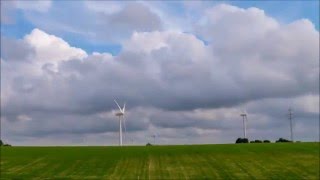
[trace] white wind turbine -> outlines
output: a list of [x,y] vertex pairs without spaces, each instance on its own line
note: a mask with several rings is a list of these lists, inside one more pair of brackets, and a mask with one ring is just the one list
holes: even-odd
[[122,120],[124,120],[125,108],[126,104],[125,102],[123,108],[120,107],[116,100],[114,100],[118,107],[120,111],[115,114],[115,115],[119,117],[119,146],[122,146]]
[[153,142],[155,146],[156,140],[156,134],[154,134],[150,136],[153,138]]
[[247,113],[245,109],[240,115],[241,117],[242,115],[243,120],[243,124],[244,138],[247,138],[246,131],[248,118],[247,120]]

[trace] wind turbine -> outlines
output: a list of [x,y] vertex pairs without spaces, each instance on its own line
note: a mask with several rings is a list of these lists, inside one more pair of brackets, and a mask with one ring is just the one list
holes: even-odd
[[116,100],[114,100],[117,105],[119,109],[119,113],[118,111],[115,115],[119,117],[119,146],[122,146],[122,120],[124,119],[125,109],[126,104],[125,102],[123,108],[120,107]]
[[290,123],[290,138],[292,142],[294,142],[293,139],[293,124],[292,123],[293,115],[292,111],[293,111],[291,107],[288,109],[288,116]]
[[153,137],[154,142],[154,146],[155,144],[156,134],[154,134],[150,137]]
[[244,138],[247,138],[246,133],[247,124],[246,124],[248,120],[247,119],[247,113],[245,109],[244,112],[239,115],[242,116],[243,120],[243,124]]

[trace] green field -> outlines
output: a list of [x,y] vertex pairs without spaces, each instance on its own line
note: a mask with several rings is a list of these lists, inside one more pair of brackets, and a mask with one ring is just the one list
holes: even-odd
[[1,179],[29,179],[33,178],[42,179],[56,179],[60,178],[67,179],[319,179],[319,143],[273,143],[269,144],[236,144],[214,145],[157,146],[113,147],[1,147]]

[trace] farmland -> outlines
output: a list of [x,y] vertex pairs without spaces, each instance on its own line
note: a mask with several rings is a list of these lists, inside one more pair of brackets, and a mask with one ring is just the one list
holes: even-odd
[[210,145],[191,145],[169,146],[147,146],[113,147],[106,146],[96,147],[1,147],[1,179],[26,179],[35,178],[42,179],[46,178],[51,179],[63,178],[70,179],[319,179],[319,143],[267,143],[265,144],[232,144]]

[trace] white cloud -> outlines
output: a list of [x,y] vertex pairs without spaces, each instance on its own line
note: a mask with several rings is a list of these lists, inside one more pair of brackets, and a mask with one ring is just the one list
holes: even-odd
[[151,33],[140,33],[134,32],[130,39],[124,43],[123,48],[124,46],[124,50],[128,51],[139,52],[149,53],[153,50],[156,50],[167,46],[163,37],[164,36],[168,36],[168,33],[153,32]]
[[[206,47],[202,41],[198,39],[193,35],[179,32],[175,31],[156,31],[152,32],[139,32],[141,33],[135,32],[131,37],[131,38],[124,42],[123,47],[124,51],[139,53],[152,54],[152,51],[161,51],[161,49],[166,49],[169,51],[174,51],[174,53],[181,55],[181,58],[177,58],[174,62],[182,61],[183,59],[188,57],[188,60],[195,61],[195,62],[200,61],[207,57],[211,53],[208,53]],[[164,58],[163,61],[167,61]],[[185,50],[188,49],[188,51]]]
[[292,106],[301,111],[308,113],[319,113],[319,95],[315,95],[309,94],[311,95],[307,95],[295,98],[292,101]]
[[79,48],[71,47],[67,42],[60,38],[53,35],[50,35],[38,29],[33,29],[32,32],[24,37],[24,40],[34,48],[36,52],[36,57],[34,58],[38,61],[49,62],[51,62],[74,59],[82,59],[86,57],[87,57],[87,55],[85,51]]
[[231,51],[228,53],[236,52],[247,51],[250,49],[243,49],[246,48],[250,48],[256,43],[262,41],[262,39],[270,34],[267,33],[275,31],[279,27],[279,23],[274,19],[266,15],[263,10],[255,8],[242,9],[238,7],[225,4],[221,4],[207,9],[201,20],[199,24],[195,26],[195,31],[202,37],[221,49],[225,48]]

